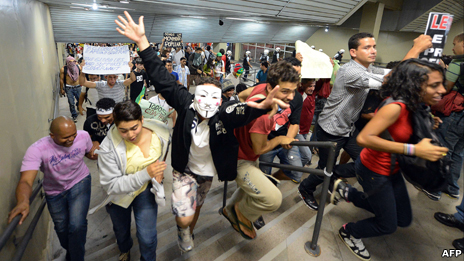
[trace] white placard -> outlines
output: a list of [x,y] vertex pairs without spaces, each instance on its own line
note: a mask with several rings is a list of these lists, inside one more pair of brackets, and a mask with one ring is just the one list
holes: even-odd
[[130,57],[129,50],[127,45],[123,46],[111,47],[100,47],[94,46],[84,45],[84,52],[83,52],[85,63],[83,70],[84,73],[101,75],[118,74],[130,73],[130,69],[128,63],[130,61]]
[[304,42],[297,40],[295,44],[296,50],[297,53],[301,53],[303,57],[302,65],[301,70],[302,78],[305,79],[330,78],[332,77],[333,67],[330,61],[330,57],[324,53],[312,49],[309,45]]

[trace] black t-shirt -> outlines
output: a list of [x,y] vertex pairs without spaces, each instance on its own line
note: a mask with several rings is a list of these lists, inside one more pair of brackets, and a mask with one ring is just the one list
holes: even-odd
[[[303,99],[301,94],[297,91],[295,91],[295,94],[293,100],[289,103],[290,105],[291,113],[289,117],[289,121],[284,125],[277,130],[272,132],[268,135],[268,139],[270,140],[277,136],[283,136],[287,135],[289,125],[300,124],[300,118],[303,105]],[[280,146],[276,147],[277,148]]]
[[368,122],[369,120],[365,119],[361,117],[361,114],[367,114],[375,112],[375,111],[382,101],[382,99],[379,94],[378,90],[371,89],[369,92],[362,109],[359,116],[358,120],[355,122],[355,126],[357,130],[361,131]]
[[136,99],[140,94],[142,90],[144,85],[144,81],[147,81],[148,83],[148,78],[147,73],[143,70],[140,71],[142,72],[136,72],[135,70],[133,71],[136,77],[136,81],[133,82],[130,86],[130,99],[133,101],[137,100]]
[[101,144],[103,140],[106,136],[107,135],[108,127],[101,122],[98,118],[96,114],[93,115],[87,118],[84,124],[84,130],[88,132],[91,137],[92,142],[93,141],[97,141]]

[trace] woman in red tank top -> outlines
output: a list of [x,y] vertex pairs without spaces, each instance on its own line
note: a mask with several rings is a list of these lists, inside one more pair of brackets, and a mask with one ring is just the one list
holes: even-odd
[[[357,141],[360,146],[365,147],[356,161],[356,171],[358,182],[362,185],[364,192],[359,191],[340,180],[336,181],[333,192],[338,192],[341,198],[374,214],[374,217],[343,225],[339,232],[339,236],[352,251],[356,255],[363,260],[369,260],[370,256],[360,238],[374,237],[394,233],[398,227],[405,227],[410,225],[412,220],[412,211],[406,185],[396,166],[392,174],[390,173],[391,161],[391,153],[413,155],[432,161],[436,161],[447,154],[448,148],[435,146],[430,143],[431,139],[424,139],[416,145],[407,144],[413,131],[411,124],[410,115],[423,103],[430,105],[438,103],[446,91],[443,85],[444,79],[444,71],[439,65],[416,59],[410,59],[400,63],[391,73],[380,90],[382,97],[391,97],[405,102],[394,102],[384,106],[377,111],[375,115],[358,135]],[[384,139],[378,136],[387,129],[394,141]],[[365,192],[369,195],[366,199]]]

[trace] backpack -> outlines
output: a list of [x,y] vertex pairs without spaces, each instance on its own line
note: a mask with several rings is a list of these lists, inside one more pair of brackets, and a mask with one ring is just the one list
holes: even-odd
[[[432,193],[442,191],[447,184],[446,178],[449,173],[451,160],[447,157],[443,157],[437,161],[433,162],[414,156],[409,156],[401,154],[395,154],[391,153],[391,174],[393,171],[395,166],[395,162],[398,161],[401,172],[406,180],[417,188],[425,190]],[[433,128],[434,123],[430,113],[430,107],[424,104],[422,104],[420,108],[415,112],[411,112],[411,116],[413,131],[413,133],[408,143],[415,144],[419,143],[422,139],[427,138],[432,139],[431,144],[438,146],[443,146],[438,138]],[[384,106],[393,102],[404,102],[401,100],[395,100],[390,97],[382,102],[379,107],[379,109]],[[380,136],[388,140],[394,141],[387,129],[386,129]]]

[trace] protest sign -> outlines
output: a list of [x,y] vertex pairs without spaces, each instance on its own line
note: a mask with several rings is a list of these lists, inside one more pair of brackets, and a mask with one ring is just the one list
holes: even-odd
[[173,48],[182,47],[182,33],[163,33],[164,39],[165,39],[164,46],[165,47],[171,47]]
[[130,73],[130,69],[128,63],[130,59],[128,46],[108,47],[101,47],[85,45],[84,48],[84,53],[85,65],[83,69],[84,73],[101,75],[118,74]]
[[426,30],[424,34],[431,36],[432,38],[433,47],[426,50],[419,55],[419,59],[427,60],[427,61],[438,64],[442,56],[443,51],[446,41],[447,35],[451,27],[453,19],[452,15],[445,13],[435,13],[433,12],[429,14]]

